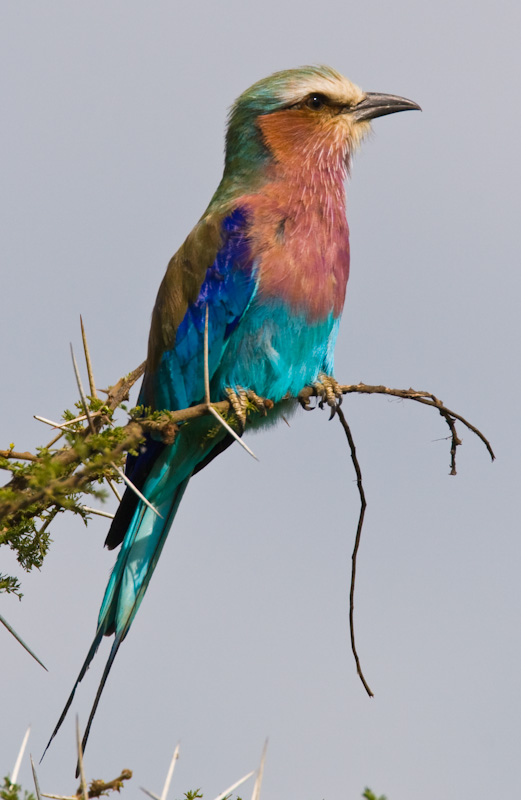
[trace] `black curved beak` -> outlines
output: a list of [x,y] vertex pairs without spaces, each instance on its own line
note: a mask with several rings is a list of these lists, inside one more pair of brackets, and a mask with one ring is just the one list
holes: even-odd
[[368,92],[363,100],[349,110],[355,121],[370,120],[382,116],[402,111],[411,110],[422,110],[418,104],[405,98],[388,94],[373,93]]

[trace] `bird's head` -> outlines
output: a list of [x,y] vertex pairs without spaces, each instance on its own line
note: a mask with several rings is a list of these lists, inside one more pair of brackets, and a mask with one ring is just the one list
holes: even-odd
[[337,164],[348,165],[350,156],[370,129],[370,119],[400,111],[420,108],[417,104],[404,98],[391,95],[365,92],[332,68],[324,66],[308,66],[300,68],[278,72],[256,83],[238,98],[231,110],[226,142],[226,161],[225,172],[247,173],[270,162],[279,162],[290,168],[301,169],[303,164],[330,169]]

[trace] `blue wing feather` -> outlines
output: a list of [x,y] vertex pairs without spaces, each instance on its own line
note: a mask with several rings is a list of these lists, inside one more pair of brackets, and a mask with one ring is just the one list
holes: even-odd
[[247,217],[241,209],[235,209],[222,223],[223,244],[213,263],[208,269],[197,300],[190,305],[177,331],[175,346],[164,352],[159,366],[152,380],[152,395],[155,408],[175,410],[201,402],[204,397],[204,338],[206,311],[207,305],[209,310],[208,336],[209,352],[209,374],[211,378],[217,369],[229,338],[239,323],[255,293],[257,282],[257,271],[251,257],[247,233]]

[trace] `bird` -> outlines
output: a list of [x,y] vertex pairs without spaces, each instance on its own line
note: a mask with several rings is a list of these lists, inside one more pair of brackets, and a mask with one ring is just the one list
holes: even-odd
[[[311,384],[332,407],[340,394],[333,373],[335,347],[350,268],[349,234],[345,202],[345,183],[354,154],[375,118],[407,110],[421,110],[417,103],[396,95],[366,92],[329,66],[306,66],[274,73],[251,86],[233,104],[228,119],[223,176],[204,213],[168,265],[153,309],[145,372],[138,403],[151,410],[179,410],[205,401],[205,375],[213,402],[229,398],[237,415],[236,426],[239,437],[254,415],[256,428],[282,417],[289,400]],[[127,487],[104,544],[110,549],[121,546],[102,601],[95,636],[75,684],[47,746],[46,751],[63,722],[79,685],[105,636],[115,636],[83,737],[83,751],[113,661],[133,622],[190,479],[233,443],[234,437],[210,415],[183,422],[170,445],[149,434],[137,454],[127,456],[126,475],[146,500]],[[260,413],[247,415],[252,406]]]

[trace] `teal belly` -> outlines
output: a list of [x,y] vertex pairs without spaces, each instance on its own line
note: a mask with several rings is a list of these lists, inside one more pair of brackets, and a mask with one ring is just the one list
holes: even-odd
[[333,354],[340,318],[334,318],[332,313],[322,320],[311,322],[305,314],[295,312],[282,302],[260,302],[256,297],[249,307],[241,322],[231,336],[221,357],[220,363],[212,380],[212,398],[223,396],[224,388],[240,386],[254,390],[258,394],[278,402],[288,394],[295,396],[305,385],[315,382],[320,371],[333,374]]

